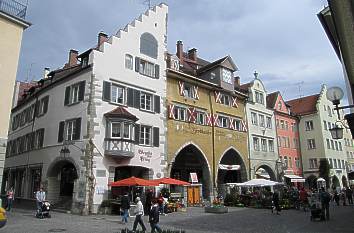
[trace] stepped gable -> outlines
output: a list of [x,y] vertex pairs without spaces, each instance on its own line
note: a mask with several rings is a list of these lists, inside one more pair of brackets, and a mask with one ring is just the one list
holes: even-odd
[[319,101],[320,94],[316,94],[314,95],[308,96],[292,100],[286,102],[290,107],[292,113],[296,115],[306,115],[314,113],[318,112],[317,111],[316,106],[318,99]]
[[136,116],[127,111],[124,107],[119,107],[121,106],[117,107],[111,111],[104,114],[105,117],[114,117],[118,118],[129,119],[135,121],[139,120]]
[[271,93],[267,95],[266,99],[267,103],[267,107],[270,108],[274,109],[275,108],[275,104],[277,99],[278,94],[280,94],[279,91],[278,91]]

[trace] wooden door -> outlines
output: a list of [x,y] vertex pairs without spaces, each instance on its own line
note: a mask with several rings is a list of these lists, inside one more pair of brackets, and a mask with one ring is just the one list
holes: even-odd
[[190,206],[199,205],[200,203],[200,186],[190,186],[188,187],[187,188],[188,204]]

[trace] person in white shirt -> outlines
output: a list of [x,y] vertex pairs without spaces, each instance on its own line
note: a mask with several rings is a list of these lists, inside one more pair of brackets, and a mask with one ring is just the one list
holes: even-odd
[[36,192],[36,198],[37,210],[41,210],[42,203],[45,201],[46,197],[46,195],[44,191],[43,192],[43,188],[40,188],[40,190]]
[[144,210],[143,205],[139,197],[137,197],[136,200],[136,205],[137,203],[135,210],[135,220],[133,226],[133,232],[135,232],[137,227],[138,223],[141,225],[143,232],[147,231],[142,218],[144,215]]

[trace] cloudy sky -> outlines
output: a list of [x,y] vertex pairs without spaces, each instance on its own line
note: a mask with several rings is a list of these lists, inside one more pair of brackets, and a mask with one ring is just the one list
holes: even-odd
[[[166,0],[169,7],[168,50],[175,53],[177,39],[183,41],[185,49],[194,47],[198,49],[198,56],[211,61],[230,54],[239,68],[238,74],[241,78],[241,84],[250,81],[253,77],[253,72],[257,70],[269,93],[279,90],[286,99],[318,93],[320,89],[320,85],[324,83],[330,86],[336,85],[344,88],[344,81],[341,66],[319,21],[316,14],[322,9],[326,1],[314,0],[222,0],[218,1],[210,0]],[[144,0],[103,0],[99,1],[87,0],[73,0],[50,1],[29,0],[27,19],[33,25],[24,32],[17,78],[19,80],[35,80],[41,77],[44,66],[53,69],[61,67],[66,63],[69,49],[75,49],[82,52],[91,47],[96,43],[98,32],[103,31],[110,35],[114,34],[121,28],[145,11],[147,7]],[[152,4],[158,4],[160,1],[152,0]]]

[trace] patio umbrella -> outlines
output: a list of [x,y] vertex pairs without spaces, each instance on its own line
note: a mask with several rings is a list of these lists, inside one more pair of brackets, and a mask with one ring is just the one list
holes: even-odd
[[158,183],[156,182],[151,180],[147,180],[139,178],[132,176],[132,177],[117,181],[109,183],[108,185],[114,187],[131,186],[158,186]]
[[158,184],[162,184],[177,185],[183,186],[184,185],[190,185],[190,183],[188,182],[183,181],[176,179],[165,177],[166,178],[155,179],[154,181],[158,183]]
[[281,183],[264,179],[253,179],[248,181],[247,181],[243,183],[238,184],[238,186],[245,187],[261,187],[268,186],[281,185]]

